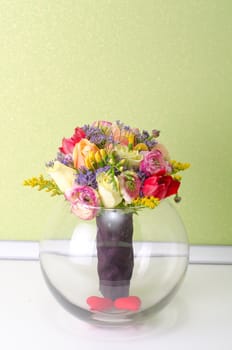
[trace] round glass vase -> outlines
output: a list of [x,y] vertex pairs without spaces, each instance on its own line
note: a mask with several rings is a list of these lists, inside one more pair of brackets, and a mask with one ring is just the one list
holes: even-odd
[[185,228],[174,206],[168,200],[164,200],[154,209],[145,208],[115,209],[101,209],[93,220],[82,220],[70,212],[68,204],[63,202],[58,204],[45,233],[44,238],[40,243],[40,263],[43,275],[49,288],[57,300],[70,312],[82,320],[92,323],[113,325],[126,324],[144,320],[165,306],[175,294],[182,281],[188,266],[189,256],[189,245]]

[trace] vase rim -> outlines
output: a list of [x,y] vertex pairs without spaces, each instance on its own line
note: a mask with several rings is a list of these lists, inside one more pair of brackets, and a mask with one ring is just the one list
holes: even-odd
[[79,207],[85,209],[92,209],[98,211],[127,211],[129,212],[142,209],[149,209],[148,207],[144,206],[135,206],[121,207],[117,207],[109,208],[102,206],[97,206],[85,204],[78,204]]
[[93,205],[85,203],[81,203],[79,202],[73,205],[74,207],[76,206],[80,208],[81,209],[82,207],[84,211],[86,209],[95,210],[96,212],[103,211],[123,211],[134,212],[138,210],[147,209],[152,210],[150,209],[155,209],[161,205],[163,203],[161,202],[166,202],[166,201],[170,203],[168,199],[162,199],[158,205],[153,208],[143,205],[132,205],[121,207],[118,206],[110,208],[99,205]]

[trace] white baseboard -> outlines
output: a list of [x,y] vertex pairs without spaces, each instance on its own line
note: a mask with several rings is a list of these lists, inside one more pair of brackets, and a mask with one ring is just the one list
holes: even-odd
[[39,258],[39,243],[35,241],[0,241],[0,259],[3,260],[3,259],[10,260],[38,260]]
[[194,245],[190,246],[190,263],[195,264],[232,264],[232,246],[222,246],[224,245],[219,246],[205,245],[206,246],[200,245]]
[[[232,264],[232,246],[220,246],[198,245],[191,245],[190,248],[190,264]],[[0,241],[0,260],[39,260],[39,243],[32,241]]]

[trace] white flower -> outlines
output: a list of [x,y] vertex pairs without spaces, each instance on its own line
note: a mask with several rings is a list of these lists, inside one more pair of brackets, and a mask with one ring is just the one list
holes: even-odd
[[117,177],[110,174],[104,173],[102,173],[97,176],[98,190],[101,200],[105,208],[113,208],[117,206],[122,200],[122,197],[120,193],[119,187],[119,183]]
[[120,145],[116,145],[114,149],[115,149],[116,153],[119,157],[121,159],[125,159],[127,164],[129,168],[138,168],[141,161],[143,157],[142,154],[140,154],[138,150],[129,150],[127,146]]
[[74,182],[74,175],[76,174],[75,170],[67,166],[66,166],[58,161],[55,161],[53,166],[48,168],[47,171],[49,175],[50,175],[57,185],[62,192],[64,192],[68,189],[72,187]]

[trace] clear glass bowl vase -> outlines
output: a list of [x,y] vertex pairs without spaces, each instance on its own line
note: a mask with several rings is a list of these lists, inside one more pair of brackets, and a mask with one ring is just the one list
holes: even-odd
[[189,245],[185,228],[174,206],[167,200],[163,200],[156,209],[141,208],[135,212],[132,207],[131,211],[120,209],[102,209],[94,220],[82,220],[71,214],[67,202],[58,204],[47,228],[44,237],[40,244],[40,263],[44,278],[49,288],[57,300],[70,312],[79,318],[90,323],[111,325],[126,324],[143,320],[164,307],[175,294],[182,281],[188,266],[189,256]]

